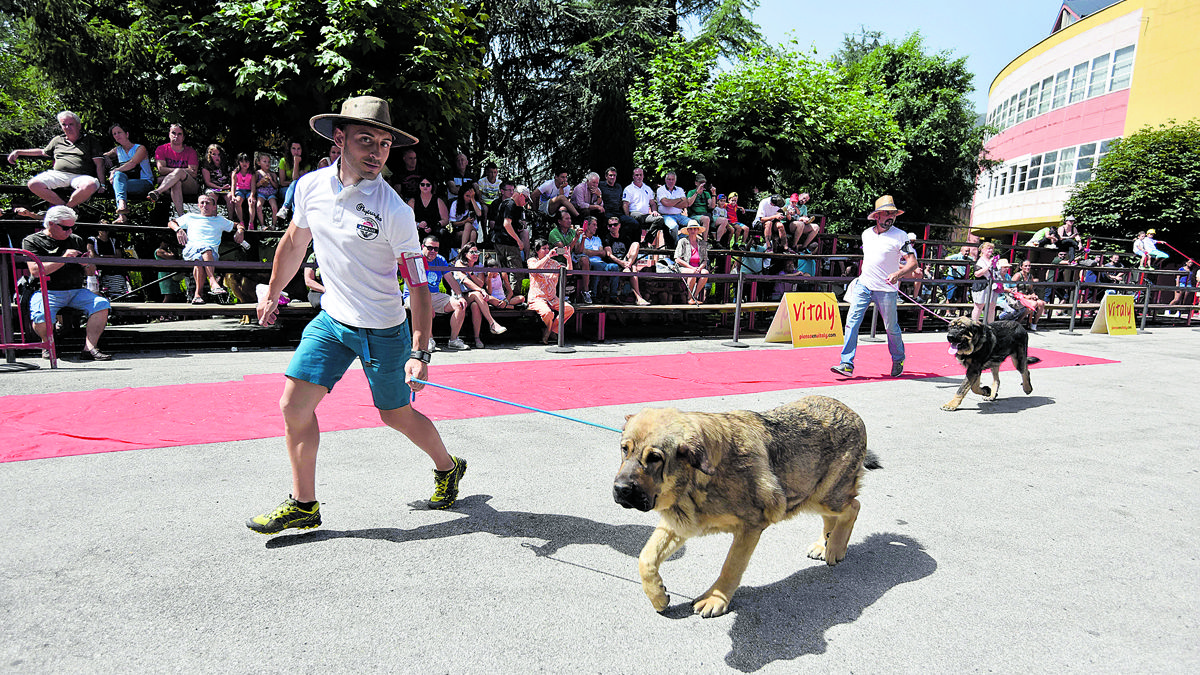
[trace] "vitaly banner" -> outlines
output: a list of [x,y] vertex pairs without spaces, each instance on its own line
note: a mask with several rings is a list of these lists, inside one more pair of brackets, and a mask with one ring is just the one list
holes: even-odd
[[830,293],[794,292],[784,294],[765,338],[766,342],[785,342],[790,340],[794,347],[813,346],[840,345],[843,341],[843,331],[839,306],[836,296]]

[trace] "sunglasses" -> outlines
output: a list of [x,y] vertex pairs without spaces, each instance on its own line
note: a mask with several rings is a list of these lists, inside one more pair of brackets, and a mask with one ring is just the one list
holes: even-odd
[[428,182],[421,182],[420,184],[419,182],[419,187],[432,187],[432,183]]
[[426,250],[434,250],[438,249],[438,245],[425,244],[421,247]]
[[471,249],[466,252],[469,254],[476,254],[476,256],[479,252],[479,251],[475,249]]
[[64,230],[68,231],[72,231],[75,227],[74,225],[70,226],[66,226],[58,223],[55,223],[58,227]]

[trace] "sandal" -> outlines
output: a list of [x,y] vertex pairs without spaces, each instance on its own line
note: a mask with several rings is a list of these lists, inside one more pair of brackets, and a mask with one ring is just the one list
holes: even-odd
[[192,299],[190,304],[195,305],[203,305],[207,302],[202,298],[204,297],[196,296]]
[[157,203],[160,196],[160,193],[154,190],[150,190],[146,195],[146,199],[152,203]]

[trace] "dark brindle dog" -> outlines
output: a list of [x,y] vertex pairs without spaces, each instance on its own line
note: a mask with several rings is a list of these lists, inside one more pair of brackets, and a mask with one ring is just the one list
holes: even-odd
[[[949,411],[956,410],[969,390],[984,397],[988,402],[996,399],[999,388],[999,367],[1004,360],[1011,357],[1012,363],[1021,374],[1023,391],[1027,394],[1033,392],[1027,364],[1037,363],[1040,359],[1028,356],[1028,333],[1019,323],[1012,321],[997,321],[990,324],[982,324],[966,318],[957,318],[950,323],[947,339],[951,346],[950,351],[966,368],[966,378],[954,396],[942,409]],[[994,384],[990,387],[980,387],[981,373],[986,369],[991,369]]]
[[695,612],[707,617],[725,614],[764,528],[804,511],[822,515],[824,521],[823,534],[808,550],[808,556],[834,565],[843,559],[860,506],[856,498],[864,468],[878,468],[877,460],[866,451],[866,429],[859,415],[837,400],[819,396],[811,396],[762,414],[749,411],[706,413],[649,408],[628,417],[621,438],[622,462],[614,483],[614,500],[626,508],[660,511],[660,522],[639,556],[639,571],[644,591],[657,611],[667,609],[669,599],[659,572],[660,565],[690,537],[721,532],[733,533],[734,539],[718,579],[693,605]]

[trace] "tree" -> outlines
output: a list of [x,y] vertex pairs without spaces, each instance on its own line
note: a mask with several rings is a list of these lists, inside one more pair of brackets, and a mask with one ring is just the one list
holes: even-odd
[[878,35],[864,30],[860,40],[848,39],[842,53],[833,60],[843,64],[846,84],[882,101],[900,129],[903,139],[903,149],[895,158],[889,179],[880,186],[884,192],[892,195],[906,212],[906,219],[919,222],[951,223],[955,210],[969,202],[974,192],[978,175],[995,164],[983,155],[984,127],[976,122],[977,117],[969,100],[973,76],[967,68],[965,58],[954,59],[949,53],[925,54],[920,34],[913,34],[902,42],[877,44]]
[[1157,127],[1149,126],[1114,142],[1109,151],[1100,161],[1091,180],[1075,186],[1063,209],[1064,214],[1074,216],[1081,226],[1095,235],[1132,239],[1138,231],[1155,228],[1159,237],[1182,251],[1200,251],[1200,121],[1194,119],[1182,124],[1171,121]]
[[26,41],[26,26],[8,16],[0,14],[0,144],[7,147],[15,141],[29,139],[31,146],[48,140],[59,131],[54,117],[62,108],[56,94],[45,82],[45,76],[35,67],[21,51]]
[[860,217],[893,167],[888,163],[902,148],[899,131],[880,98],[846,85],[840,72],[796,50],[794,41],[791,49],[754,49],[730,71],[715,73],[716,56],[712,48],[677,41],[663,46],[652,61],[650,74],[635,87],[631,100],[638,137],[637,159],[651,171],[675,170],[681,174],[702,170],[722,192],[738,190],[747,195],[753,186],[778,192],[807,190],[837,229]]

